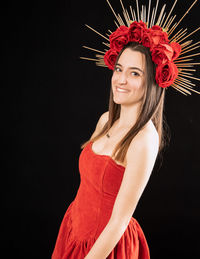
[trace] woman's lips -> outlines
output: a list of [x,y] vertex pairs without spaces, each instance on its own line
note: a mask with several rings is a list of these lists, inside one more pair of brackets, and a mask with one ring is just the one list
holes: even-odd
[[130,92],[128,90],[118,87],[116,87],[116,91],[121,93],[125,93]]

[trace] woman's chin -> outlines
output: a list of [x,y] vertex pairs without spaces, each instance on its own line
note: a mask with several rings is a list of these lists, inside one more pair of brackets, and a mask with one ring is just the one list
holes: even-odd
[[117,104],[126,104],[127,103],[126,100],[121,99],[123,98],[113,98],[113,101]]

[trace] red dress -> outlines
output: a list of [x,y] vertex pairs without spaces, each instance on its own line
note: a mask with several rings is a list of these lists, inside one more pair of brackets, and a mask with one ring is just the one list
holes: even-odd
[[[109,155],[100,155],[95,153],[92,148],[92,142],[90,141],[81,152],[79,158],[80,185],[75,198],[68,207],[61,224],[54,250],[52,255],[52,259],[83,259],[88,253],[108,222],[112,212],[113,207],[124,173],[125,167],[116,163]],[[136,219],[132,217],[124,233],[107,258],[108,259],[150,259],[150,254],[147,242],[143,232],[139,224]]]

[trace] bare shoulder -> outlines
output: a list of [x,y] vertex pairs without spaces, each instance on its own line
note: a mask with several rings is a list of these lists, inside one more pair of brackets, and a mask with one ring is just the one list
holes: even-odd
[[105,124],[108,120],[109,115],[109,111],[104,112],[101,116],[100,116],[96,125],[95,131],[93,133],[90,139],[94,137],[99,134],[99,133]]
[[101,116],[100,115],[99,121],[98,121],[101,127],[103,127],[108,120],[109,115],[109,111],[104,112]]
[[152,121],[150,121],[133,139],[131,142],[127,151],[127,153],[126,157],[127,163],[131,163],[131,162],[135,156],[136,153],[143,156],[143,158],[149,158],[149,157],[154,160],[155,160],[158,153],[159,145],[159,136],[157,131]]

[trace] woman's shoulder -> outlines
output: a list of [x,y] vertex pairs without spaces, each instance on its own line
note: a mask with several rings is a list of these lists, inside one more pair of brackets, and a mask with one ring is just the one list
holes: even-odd
[[107,111],[105,112],[99,116],[98,122],[97,122],[95,130],[92,135],[90,139],[99,134],[99,133],[102,129],[105,124],[108,120],[109,116],[109,111]]
[[109,116],[109,111],[107,111],[102,114],[101,115],[98,122],[99,122],[100,126],[103,127],[108,120]]
[[132,140],[127,151],[127,156],[131,156],[136,150],[145,150],[151,153],[153,153],[152,152],[156,154],[158,153],[159,145],[159,135],[152,121],[149,121],[146,125]]

